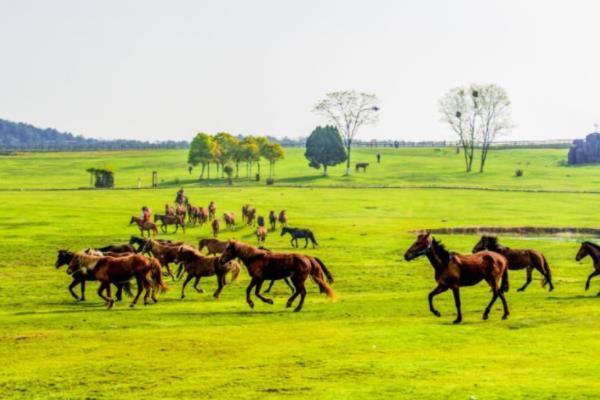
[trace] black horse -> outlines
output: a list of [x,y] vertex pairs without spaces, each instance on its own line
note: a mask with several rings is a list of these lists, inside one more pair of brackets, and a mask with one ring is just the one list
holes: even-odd
[[307,229],[302,229],[287,227],[283,227],[281,232],[281,236],[283,236],[288,232],[292,237],[290,242],[293,247],[298,247],[298,239],[305,238],[305,244],[304,248],[308,247],[308,240],[310,240],[314,249],[318,244],[311,230]]

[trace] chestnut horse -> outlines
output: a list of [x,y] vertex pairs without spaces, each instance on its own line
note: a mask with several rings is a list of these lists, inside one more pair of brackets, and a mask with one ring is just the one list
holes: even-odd
[[130,225],[134,223],[136,223],[139,229],[140,229],[140,233],[143,238],[144,234],[144,230],[148,232],[148,237],[150,237],[152,232],[155,235],[159,234],[158,233],[157,225],[153,222],[149,221],[142,222],[142,219],[138,217],[134,216],[132,216],[130,220]]
[[226,264],[222,265],[218,257],[208,257],[203,255],[198,251],[191,247],[187,246],[180,246],[178,250],[178,260],[188,274],[182,286],[181,293],[181,299],[185,298],[185,286],[195,277],[194,288],[197,292],[203,293],[205,291],[198,287],[201,277],[216,275],[218,287],[213,295],[217,300],[226,282],[226,275],[229,271],[232,274],[231,283],[238,279],[241,267],[237,261],[233,260]]
[[[108,309],[112,308],[114,301],[111,296],[110,283],[126,281],[134,277],[137,282],[137,293],[130,306],[134,307],[141,294],[142,290],[145,289],[144,303],[148,305],[148,299],[152,293],[152,299],[156,302],[153,290],[162,291],[166,291],[167,287],[162,278],[161,269],[160,265],[156,259],[147,259],[146,257],[136,254],[120,257],[112,257],[94,256],[81,253],[76,253],[69,264],[68,271],[71,275],[77,273],[90,274],[96,278],[101,284],[98,290],[98,294],[106,303]],[[107,296],[101,294],[105,289]]]
[[204,239],[200,239],[198,247],[201,252],[205,246],[208,251],[208,255],[213,255],[222,253],[225,249],[228,243],[228,242],[210,238],[206,238]]
[[499,244],[497,236],[491,236],[483,235],[474,247],[472,251],[474,253],[485,250],[496,252],[501,254],[508,260],[508,270],[515,270],[526,269],[526,283],[517,291],[524,291],[532,280],[532,271],[535,267],[543,276],[542,286],[549,285],[549,291],[553,291],[554,287],[552,282],[551,271],[545,256],[539,251],[532,249],[512,249]]
[[281,226],[284,227],[286,226],[288,221],[287,217],[286,210],[281,210],[278,217],[278,220]]
[[483,319],[486,320],[493,305],[499,296],[502,301],[504,310],[503,319],[507,318],[509,314],[507,303],[504,296],[504,292],[508,286],[507,261],[505,257],[497,253],[489,251],[483,251],[470,255],[464,255],[453,252],[448,252],[442,244],[428,234],[419,234],[416,240],[409,248],[404,255],[405,260],[409,261],[421,256],[426,255],[435,271],[435,279],[438,285],[428,296],[430,311],[437,316],[441,316],[440,312],[433,307],[433,297],[451,288],[453,294],[457,312],[457,316],[453,323],[457,324],[462,321],[460,294],[459,289],[463,286],[473,286],[484,279],[492,289],[493,295],[483,314]]
[[157,258],[161,265],[165,267],[169,276],[175,281],[175,277],[172,272],[169,265],[171,263],[177,262],[177,251],[181,243],[174,244],[170,243],[162,243],[158,241],[150,239],[147,239],[146,243],[142,249],[142,252],[146,252],[150,253],[153,257]]
[[179,215],[166,215],[154,214],[154,222],[161,221],[161,231],[166,234],[168,225],[175,225],[175,229],[174,233],[178,233],[177,232],[180,226],[185,234],[185,228],[184,219]]
[[223,214],[223,218],[226,224],[226,227],[230,230],[234,230],[235,228],[235,217],[234,213],[230,212],[232,213],[225,213]]
[[220,229],[220,223],[218,219],[214,219],[211,225],[212,226],[213,236],[216,238],[218,236]]
[[212,201],[209,203],[208,210],[208,219],[211,220],[216,219],[216,205],[214,201]]
[[263,226],[258,226],[256,230],[256,233],[258,244],[259,247],[263,245],[264,245],[266,239],[267,233],[267,229]]
[[[588,277],[586,281],[585,288],[586,291],[589,290],[591,279],[596,276],[600,275],[600,246],[588,241],[584,241],[586,242],[582,242],[575,259],[576,261],[580,261],[587,256],[590,256],[593,262],[594,270]],[[600,296],[600,292],[598,292],[597,296]]]
[[295,288],[295,293],[287,300],[286,307],[290,308],[297,296],[301,296],[299,303],[293,311],[297,312],[301,311],[306,294],[305,281],[310,276],[327,296],[331,298],[335,297],[335,293],[329,285],[321,265],[314,258],[294,253],[272,253],[231,239],[220,258],[222,265],[236,258],[240,258],[246,267],[252,280],[246,290],[246,300],[251,309],[255,306],[251,298],[251,291],[255,287],[255,295],[265,303],[273,304],[273,300],[265,297],[260,293],[261,286],[265,280],[277,280],[290,277]]

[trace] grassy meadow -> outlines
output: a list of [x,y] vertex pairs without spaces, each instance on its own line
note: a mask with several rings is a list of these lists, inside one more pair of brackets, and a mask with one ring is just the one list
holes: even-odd
[[[155,190],[0,191],[0,327],[0,399],[135,399],[139,398],[342,399],[587,399],[600,398],[600,365],[598,331],[600,316],[600,277],[586,293],[583,283],[592,269],[590,260],[574,261],[581,237],[505,237],[500,241],[511,247],[534,247],[544,252],[552,268],[556,289],[550,293],[541,287],[538,273],[525,293],[515,292],[525,279],[524,271],[510,272],[509,319],[502,322],[500,301],[485,322],[480,317],[491,296],[486,284],[461,290],[464,322],[454,327],[454,303],[449,292],[435,298],[441,319],[429,313],[426,294],[435,286],[432,269],[424,257],[408,263],[402,257],[418,229],[460,226],[560,226],[597,227],[600,195],[575,192],[600,190],[600,167],[561,167],[566,150],[505,150],[491,153],[487,173],[463,174],[461,158],[450,149],[384,149],[379,167],[374,161],[377,150],[358,149],[353,160],[372,162],[367,172],[343,178],[342,167],[332,168],[329,179],[308,168],[300,149],[291,149],[277,166],[276,186],[255,186],[244,180],[229,188],[216,181],[201,185],[187,174],[184,151],[28,154],[0,158],[0,189],[73,188],[89,186],[86,168],[105,164],[115,166],[117,187],[136,186],[139,176],[150,178],[150,171],[157,169],[163,186]],[[301,251],[319,256],[334,274],[338,300],[330,301],[310,282],[304,309],[298,314],[284,307],[290,290],[280,281],[271,292],[274,306],[257,301],[253,310],[245,302],[245,288],[249,280],[244,269],[238,282],[226,286],[218,301],[210,296],[216,285],[214,277],[201,279],[206,294],[196,293],[189,284],[185,301],[180,299],[181,282],[168,282],[171,289],[154,305],[129,308],[127,300],[108,312],[96,294],[97,283],[88,283],[86,303],[75,302],[66,290],[71,277],[54,267],[57,248],[77,249],[125,241],[138,230],[126,222],[146,204],[156,211],[174,199],[176,180],[185,185],[192,204],[217,203],[217,215],[233,210],[238,216],[243,203],[252,203],[264,216],[272,209],[287,209],[291,226],[312,228],[321,247]],[[466,235],[438,236],[452,250],[468,253],[479,238]],[[210,234],[208,226],[195,226],[182,233],[160,236],[194,243]],[[270,231],[266,246],[275,251],[290,251],[289,238]],[[239,225],[234,232],[223,231],[219,238],[235,238],[254,244],[253,230]],[[568,191],[572,193],[466,190],[460,187]],[[456,187],[452,189],[414,188],[410,186]],[[524,177],[513,177],[516,168],[524,169]],[[385,189],[363,186],[390,186]]]

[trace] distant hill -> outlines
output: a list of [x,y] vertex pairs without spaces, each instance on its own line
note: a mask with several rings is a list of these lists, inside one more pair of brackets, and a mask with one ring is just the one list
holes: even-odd
[[152,142],[133,140],[103,140],[87,138],[80,135],[73,135],[72,133],[62,132],[50,128],[42,129],[26,123],[19,123],[6,120],[0,118],[0,150],[89,150],[122,149],[167,148],[187,148],[189,144],[185,141],[172,141]]

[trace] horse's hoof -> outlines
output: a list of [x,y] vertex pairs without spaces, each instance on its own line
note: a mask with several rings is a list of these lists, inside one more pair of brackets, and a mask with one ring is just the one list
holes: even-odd
[[300,309],[302,308],[298,307],[294,309],[294,312],[299,312],[302,310]]
[[455,319],[453,322],[453,324],[460,324],[462,321],[462,319]]
[[522,288],[517,289],[518,292],[522,292],[526,289],[522,287]]
[[436,310],[432,310],[432,313],[437,317],[441,317],[441,313],[440,312]]
[[549,290],[549,292],[552,292],[554,289],[554,287],[550,287]]
[[286,308],[290,308],[292,305],[293,304],[289,302],[287,303],[286,304]]
[[248,302],[248,305],[251,306],[249,307],[253,309],[254,307],[254,303],[252,302]]
[[272,299],[268,299],[267,298],[266,303],[273,305],[274,303]]
[[483,320],[488,320],[489,316],[488,314],[483,314]]
[[132,308],[136,307],[135,306],[134,302],[133,304],[132,302],[129,307]]
[[507,319],[509,314],[505,314],[502,316],[502,320],[506,320]]

